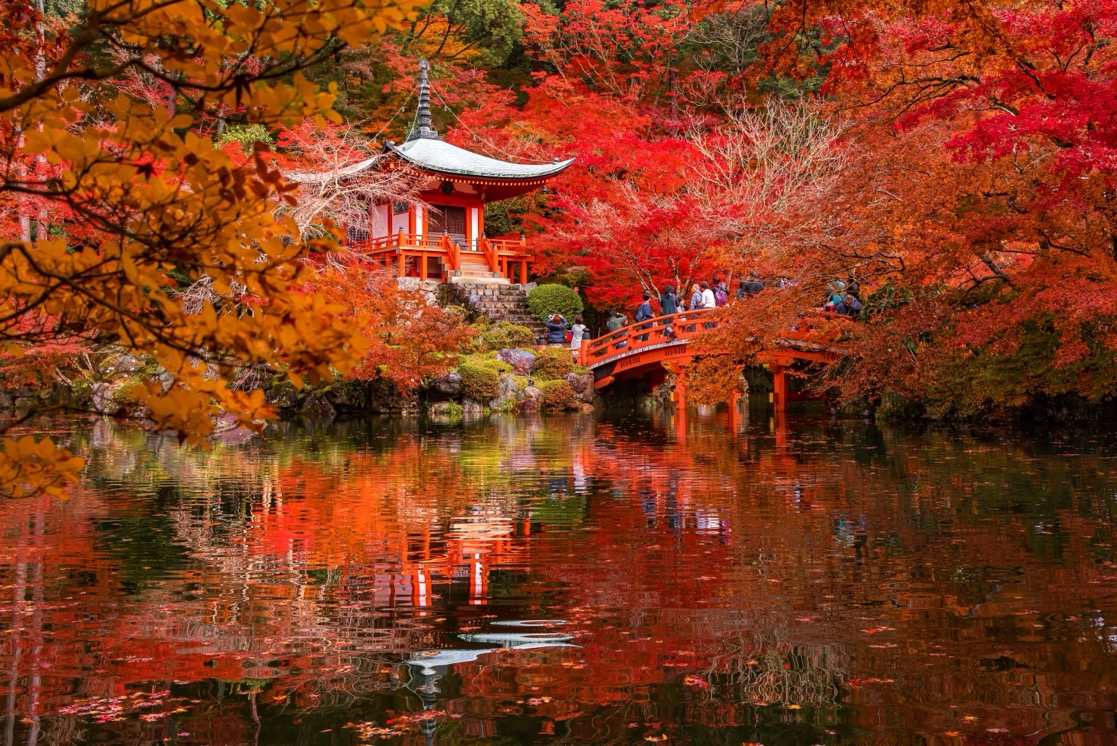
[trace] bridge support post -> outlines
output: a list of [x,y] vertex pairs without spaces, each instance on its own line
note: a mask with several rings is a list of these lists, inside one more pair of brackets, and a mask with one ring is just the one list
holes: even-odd
[[776,365],[772,366],[773,378],[773,386],[772,401],[775,412],[777,416],[784,414],[787,406],[789,389],[788,384],[787,371],[783,366]]

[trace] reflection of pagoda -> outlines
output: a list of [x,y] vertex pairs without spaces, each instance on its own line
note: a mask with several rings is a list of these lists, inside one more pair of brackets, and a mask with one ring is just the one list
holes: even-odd
[[490,239],[485,235],[484,204],[525,194],[544,186],[572,163],[573,159],[545,164],[522,164],[486,157],[442,141],[432,126],[427,62],[420,63],[419,103],[415,125],[403,145],[387,142],[383,156],[358,165],[352,174],[371,167],[403,171],[421,179],[419,195],[424,205],[382,202],[372,205],[367,226],[347,226],[347,243],[385,266],[396,266],[399,276],[442,277],[449,281],[462,280],[508,283],[518,274],[520,282],[527,282],[527,266],[531,260],[524,239]]

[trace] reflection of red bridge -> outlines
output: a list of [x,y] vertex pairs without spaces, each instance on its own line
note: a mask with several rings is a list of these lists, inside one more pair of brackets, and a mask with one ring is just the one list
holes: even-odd
[[[585,340],[576,354],[577,362],[593,371],[596,390],[602,391],[619,381],[643,378],[653,385],[661,384],[669,372],[679,374],[696,356],[690,345],[699,335],[719,325],[719,309],[704,309],[661,316],[625,327],[595,340]],[[761,360],[773,375],[773,403],[778,413],[783,411],[789,399],[788,370],[798,364],[816,365],[834,362],[839,354],[832,346],[810,341],[809,337],[814,327],[810,318],[805,320],[802,324],[774,342],[772,349],[762,353]],[[675,400],[677,406],[686,407],[685,379],[680,375],[675,380]]]

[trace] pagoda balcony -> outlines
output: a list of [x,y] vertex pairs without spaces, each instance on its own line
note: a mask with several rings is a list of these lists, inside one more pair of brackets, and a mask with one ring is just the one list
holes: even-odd
[[527,283],[528,264],[535,259],[527,250],[524,236],[517,239],[491,239],[482,235],[476,242],[476,248],[462,246],[447,233],[432,236],[401,231],[385,236],[358,239],[351,235],[345,243],[349,249],[387,268],[395,268],[399,277],[417,277],[422,280],[440,278],[444,281],[465,280],[472,278],[510,282],[517,281]]

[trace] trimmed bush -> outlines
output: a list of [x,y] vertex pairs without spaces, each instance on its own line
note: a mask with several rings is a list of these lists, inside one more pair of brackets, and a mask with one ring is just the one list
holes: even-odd
[[537,354],[535,362],[532,368],[532,377],[537,380],[546,381],[560,379],[572,371],[574,367],[571,352],[568,348],[551,347],[540,350]]
[[564,380],[553,380],[540,383],[538,387],[542,394],[541,410],[551,412],[578,409],[579,406],[575,392],[568,382]]
[[223,132],[216,136],[215,143],[219,146],[231,142],[240,144],[245,153],[251,153],[255,142],[263,142],[270,145],[275,143],[275,139],[264,125],[257,123],[252,124],[232,124]]
[[499,375],[497,371],[484,367],[468,364],[459,366],[458,371],[462,379],[462,392],[463,398],[477,402],[487,402],[499,395]]
[[484,349],[495,351],[501,349],[533,348],[536,343],[535,334],[527,327],[506,322],[499,322],[481,332],[480,337],[481,343]]
[[536,287],[528,293],[527,303],[532,314],[544,321],[556,313],[561,314],[567,321],[572,323],[575,316],[583,311],[583,303],[577,292],[567,286],[555,284],[544,284]]

